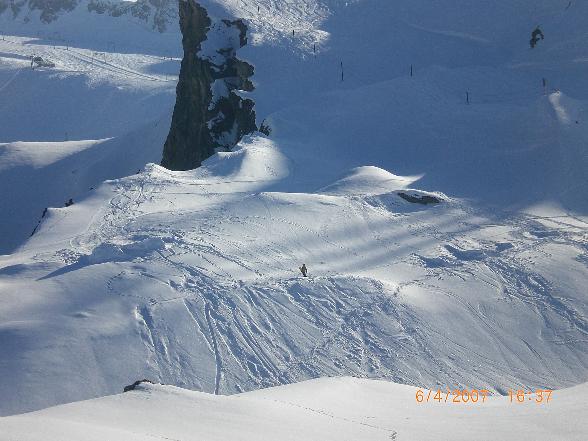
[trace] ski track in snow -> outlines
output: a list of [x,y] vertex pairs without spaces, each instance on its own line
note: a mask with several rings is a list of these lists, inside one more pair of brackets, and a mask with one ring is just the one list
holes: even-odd
[[212,342],[216,364],[215,379],[215,383],[214,394],[218,396],[219,392],[222,378],[222,362],[219,351],[216,336],[216,332],[213,320],[211,316],[210,308],[209,303],[205,303],[205,313],[211,340]]
[[[231,152],[220,152],[196,172],[169,172],[151,164],[134,176],[105,182],[68,209],[53,209],[32,237],[14,256],[2,257],[2,293],[34,291],[64,310],[53,337],[57,342],[79,333],[78,351],[90,344],[95,360],[115,360],[108,366],[75,358],[64,370],[72,379],[96,376],[106,384],[75,399],[115,392],[138,375],[154,375],[162,382],[224,395],[322,376],[351,375],[386,379],[419,386],[485,388],[501,394],[513,387],[564,387],[588,379],[588,307],[584,295],[588,266],[588,220],[577,213],[542,214],[501,212],[442,195],[443,204],[422,207],[399,199],[397,188],[377,193],[369,180],[359,191],[348,190],[341,181],[299,186],[308,177],[306,152],[339,155],[339,149],[321,151],[326,140],[312,137],[301,157],[296,143],[274,146],[269,139],[257,137]],[[454,79],[442,68],[420,73],[409,86],[405,77],[360,83],[362,72],[349,72],[350,83],[333,85],[324,100],[327,116],[302,109],[318,122],[299,131],[334,133],[348,125],[373,127],[364,120],[338,121],[350,102],[369,110],[375,95],[388,97],[380,111],[401,108],[423,125],[412,136],[428,131],[454,142],[433,113],[452,112],[484,128],[489,115],[508,109],[504,116],[530,125],[507,136],[520,137],[545,126],[560,134],[575,128],[582,108],[557,91],[540,101],[541,90],[518,76],[510,89],[491,91],[484,83],[474,96],[480,106],[458,107],[463,86],[479,74],[463,69]],[[10,67],[0,94],[21,78],[33,54],[56,63],[56,69],[37,69],[38,78],[82,78],[91,85],[133,89],[144,94],[174,91],[180,59],[161,55],[105,52],[79,47],[48,44],[41,39],[10,36],[0,43],[0,61]],[[312,73],[313,67],[300,61],[315,43],[321,53],[334,41],[321,28],[343,1],[207,0],[248,21],[253,45],[245,50],[275,48],[295,55],[296,62]],[[13,371],[0,371],[8,379],[13,372],[23,372],[14,381],[16,390],[43,368],[47,355],[30,342],[46,334],[32,326],[23,330],[13,323],[29,323],[26,300],[21,309],[10,306],[6,329],[0,327],[0,337],[21,338],[41,355],[35,361],[23,357],[16,344],[7,358]],[[465,31],[409,24],[413,31],[465,44],[491,45],[493,41]],[[277,140],[293,141],[279,132],[298,125],[299,113],[274,114]],[[409,141],[399,127],[392,127],[384,150]],[[509,153],[536,152],[543,130],[527,145],[508,145]],[[468,147],[490,133],[510,126],[497,125],[462,141]],[[482,70],[480,83],[497,81],[503,75]],[[127,349],[139,367],[116,362]],[[357,139],[343,148],[369,146],[371,139]],[[311,277],[303,279],[296,269],[306,261]],[[106,244],[113,255],[100,259],[100,246]],[[572,142],[559,146],[562,150],[584,139],[573,132]],[[451,167],[452,158],[436,157],[442,167]],[[328,159],[311,171],[322,177]],[[384,427],[371,426],[396,439],[396,432]],[[315,189],[342,187],[339,194],[326,193]],[[69,352],[57,346],[57,355],[68,361]],[[56,318],[35,312],[34,316],[53,323]],[[375,181],[385,171],[367,173]],[[328,66],[316,78],[332,75]],[[32,407],[54,403],[43,398]],[[87,326],[79,326],[80,317],[87,317]],[[352,83],[356,89],[337,89]]]
[[[148,171],[110,184],[114,194],[84,232],[70,242],[74,249],[87,250],[104,241],[132,242],[137,235],[163,237],[167,244],[164,250],[137,256],[142,267],[152,267],[169,275],[157,278],[174,292],[161,298],[146,297],[128,286],[132,272],[118,272],[113,280],[124,284],[126,291],[109,287],[112,292],[133,302],[145,327],[146,345],[152,349],[163,382],[172,382],[177,374],[190,385],[189,374],[173,367],[184,339],[164,324],[165,311],[180,301],[200,332],[190,338],[202,338],[213,356],[215,369],[211,374],[214,394],[291,382],[308,377],[349,372],[415,384],[480,384],[498,390],[517,384],[556,386],[574,381],[561,372],[556,383],[551,362],[535,349],[537,344],[522,338],[514,347],[499,321],[484,310],[486,302],[477,295],[470,302],[461,290],[456,292],[444,280],[472,283],[506,305],[511,305],[530,314],[529,323],[537,321],[554,333],[550,338],[538,337],[544,346],[562,345],[584,358],[588,327],[582,314],[570,302],[555,294],[553,284],[527,266],[519,256],[522,252],[542,256],[541,249],[563,237],[555,232],[537,241],[525,237],[523,231],[532,230],[535,221],[520,219],[510,234],[510,245],[501,250],[471,248],[467,222],[474,213],[455,204],[428,210],[445,210],[446,215],[461,219],[456,230],[439,229],[426,209],[398,216],[382,207],[364,203],[362,198],[337,198],[327,218],[343,216],[354,221],[353,228],[367,228],[361,247],[354,242],[358,236],[333,238],[328,224],[305,225],[295,219],[273,214],[284,208],[268,201],[281,199],[281,193],[254,196],[264,205],[268,216],[236,214],[246,206],[230,196],[228,204],[201,217],[198,209],[177,211],[172,222],[159,207],[183,205],[187,197],[196,206],[201,198],[224,197],[222,183],[218,183],[219,193],[203,193],[191,183]],[[372,277],[341,273],[334,264],[324,273],[300,280],[293,271],[300,255],[328,249],[334,262],[353,255],[355,264],[365,265],[360,271],[396,271],[407,264],[421,273],[419,277],[404,283],[386,282],[396,286],[394,292]],[[466,320],[486,335],[486,344],[473,346],[464,335],[444,332],[445,323],[435,323],[416,306],[412,306],[407,289],[416,288],[437,298],[445,297],[456,310],[454,319]],[[433,258],[416,258],[417,243],[402,252],[402,244],[388,238],[390,229],[407,232],[410,241],[432,240],[427,250],[446,253],[438,263],[430,267]],[[391,257],[384,263],[369,255],[375,250]],[[483,366],[479,373],[470,371],[471,365]],[[520,356],[522,344],[531,355]],[[262,234],[268,229],[274,230],[269,238]],[[264,249],[262,255],[249,247]],[[554,317],[560,322],[552,329]],[[177,276],[182,282],[170,283]]]
[[[0,41],[0,53],[29,60],[22,62],[22,69],[30,68],[30,57],[37,56],[56,64],[55,68],[35,68],[41,74],[48,74],[64,76],[79,75],[85,75],[90,83],[96,83],[105,82],[113,84],[122,84],[128,87],[157,87],[174,88],[177,81],[180,59],[169,57],[140,54],[123,54],[72,47],[67,47],[60,43],[54,46],[31,39],[21,37],[11,36],[6,40]],[[176,64],[175,70],[167,74],[152,75],[136,70],[137,66],[147,70],[169,60]]]

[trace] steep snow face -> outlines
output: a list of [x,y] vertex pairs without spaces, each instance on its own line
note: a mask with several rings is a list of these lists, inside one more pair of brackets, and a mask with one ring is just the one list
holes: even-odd
[[[512,388],[564,387],[586,381],[588,374],[586,281],[588,277],[586,123],[588,89],[583,78],[586,3],[535,1],[487,3],[444,1],[379,2],[218,0],[202,2],[216,18],[248,18],[252,44],[243,50],[256,69],[256,109],[272,130],[271,138],[249,137],[233,151],[217,153],[195,172],[170,172],[147,162],[162,136],[154,121],[169,121],[180,51],[178,30],[160,34],[141,28],[136,20],[86,13],[79,8],[48,25],[15,23],[2,16],[9,37],[1,44],[1,117],[12,124],[0,127],[5,157],[2,186],[31,202],[12,207],[28,206],[27,229],[13,221],[2,238],[38,227],[30,240],[14,239],[19,251],[0,258],[0,341],[4,357],[0,366],[0,413],[7,414],[118,392],[123,385],[144,377],[211,393],[231,393],[322,376],[354,374],[431,387],[485,387],[497,394]],[[73,118],[76,144],[49,145],[45,155],[40,145],[15,140],[58,141]],[[56,61],[56,69],[29,70],[27,57],[37,52]],[[546,37],[531,51],[527,41],[539,21]],[[412,203],[399,194],[423,201],[435,197],[439,204]],[[59,178],[80,169],[88,179]],[[54,48],[49,36],[58,31],[64,40]],[[141,173],[95,186],[89,183],[137,173]],[[25,184],[34,177],[42,188],[35,191]],[[60,209],[75,188],[74,205]],[[297,270],[305,262],[311,277],[307,279]],[[70,95],[92,105],[69,103]],[[56,102],[58,119],[47,111]],[[48,101],[55,91],[64,101]],[[137,135],[125,142],[129,129]]]
[[162,119],[147,123],[124,135],[110,139],[60,142],[19,142],[0,144],[0,187],[4,190],[0,199],[0,212],[5,213],[0,224],[0,252],[7,252],[22,244],[35,230],[42,218],[45,209],[52,207],[62,207],[67,200],[72,199],[76,202],[103,181],[109,179],[136,173],[143,169],[146,163],[158,161],[161,156],[161,147],[169,127],[169,118],[166,114]]
[[[160,161],[163,147],[169,128],[180,61],[181,40],[177,34],[161,34],[143,29],[132,20],[93,15],[78,9],[47,25],[17,23],[5,15],[0,16],[2,32],[20,33],[29,36],[3,36],[0,40],[0,115],[3,122],[0,128],[0,187],[7,192],[0,197],[0,207],[7,216],[0,223],[0,253],[11,252],[28,238],[46,207],[59,207],[71,197],[75,200],[106,179],[117,178],[135,173],[147,163]],[[55,68],[31,68],[31,59],[34,55],[55,64]]]
[[[61,441],[65,435],[80,441],[100,440],[123,441],[153,438],[183,440],[204,438],[208,440],[298,440],[315,439],[339,441],[346,439],[383,441],[392,439],[419,441],[438,440],[451,429],[451,439],[463,441],[474,439],[508,439],[514,431],[521,440],[538,441],[560,439],[571,441],[584,441],[587,428],[584,400],[588,387],[584,384],[574,388],[553,392],[549,403],[510,404],[508,397],[490,397],[475,404],[416,403],[417,388],[380,381],[349,378],[328,378],[227,397],[209,395],[168,386],[142,384],[133,392],[48,409],[30,414],[0,419],[0,440]],[[429,391],[423,390],[425,398]]]

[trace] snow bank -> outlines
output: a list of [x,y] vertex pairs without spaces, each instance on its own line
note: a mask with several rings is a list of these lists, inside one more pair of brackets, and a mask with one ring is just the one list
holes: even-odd
[[519,439],[536,441],[558,439],[570,441],[583,440],[588,429],[584,416],[586,409],[583,398],[587,385],[554,393],[549,404],[512,404],[507,397],[491,397],[483,404],[415,403],[416,388],[390,383],[349,378],[331,378],[312,381],[228,397],[203,394],[166,386],[144,384],[133,392],[54,408],[21,416],[0,419],[0,440],[45,441],[75,439],[80,441],[99,440],[136,440],[154,437],[179,440],[201,438],[209,440],[302,440],[315,439],[339,441],[344,439],[365,440],[395,439],[411,441],[440,440],[451,426],[451,439],[459,440],[482,439],[506,439],[515,431]]

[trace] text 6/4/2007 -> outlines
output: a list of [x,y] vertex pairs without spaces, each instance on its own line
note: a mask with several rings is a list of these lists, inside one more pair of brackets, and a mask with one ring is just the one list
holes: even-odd
[[428,390],[418,389],[416,393],[416,399],[417,403],[447,403],[451,404],[478,403],[485,403],[490,391],[483,389],[450,389],[448,388],[444,390],[439,389],[435,390]]

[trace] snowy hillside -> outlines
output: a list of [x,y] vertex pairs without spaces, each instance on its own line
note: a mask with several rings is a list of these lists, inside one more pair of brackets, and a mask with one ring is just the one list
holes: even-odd
[[[238,53],[255,66],[256,91],[244,95],[255,99],[258,122],[266,120],[272,135],[250,135],[230,152],[218,152],[195,171],[173,172],[158,166],[170,122],[181,52],[181,34],[172,23],[162,33],[132,14],[119,17],[88,12],[84,3],[47,24],[32,16],[0,14],[0,117],[0,239],[0,389],[0,416],[121,392],[122,386],[143,378],[207,393],[230,394],[327,376],[371,377],[414,386],[484,388],[501,395],[511,389],[566,388],[588,381],[588,153],[588,88],[585,81],[588,4],[579,1],[531,0],[488,2],[455,1],[210,0],[201,2],[215,18],[244,18],[250,27],[250,43]],[[55,418],[73,425],[95,405],[116,415],[118,407],[137,422],[137,401],[150,408],[217,402],[220,412],[240,412],[238,402],[265,396],[260,391],[226,399],[153,386],[147,393],[105,398],[0,421],[21,439],[26,418]],[[411,388],[383,383],[334,380],[330,403],[313,405],[302,396],[300,405],[344,416],[335,406],[340,385],[365,388],[369,405],[372,392],[384,402],[376,427],[348,424],[359,439],[387,439],[399,426],[412,433],[423,425],[400,423],[406,415],[385,412],[405,406],[393,396]],[[554,439],[586,406],[572,388],[569,402],[549,416],[545,439]],[[480,419],[480,426],[506,431],[513,408],[498,406]],[[307,383],[267,392],[289,402],[293,390],[313,398]],[[518,421],[528,430],[546,414],[524,408]],[[31,54],[55,62],[55,68],[30,69]],[[468,417],[444,409],[429,424]],[[336,439],[346,429],[329,421],[320,429]],[[538,24],[546,37],[530,50],[529,37]],[[300,409],[278,409],[275,422]],[[366,418],[359,402],[349,419]],[[306,263],[310,277],[304,279],[297,268]],[[428,414],[415,411],[414,418],[428,422]],[[250,411],[262,415],[267,409],[261,404]],[[161,435],[182,439],[173,429]],[[300,421],[316,416],[301,410]],[[561,439],[575,439],[585,427]],[[57,438],[62,425],[51,426]],[[499,414],[505,426],[494,426]],[[219,440],[230,432],[214,432]]]
[[226,397],[187,391],[172,386],[144,385],[132,392],[57,407],[30,414],[0,419],[0,440],[16,439],[25,441],[102,440],[188,439],[225,440],[344,440],[440,440],[439,434],[451,433],[451,440],[492,439],[509,439],[514,432],[520,440],[553,440],[582,441],[588,428],[583,411],[577,404],[585,399],[586,385],[555,392],[549,403],[511,404],[508,397],[491,397],[474,405],[448,405],[417,403],[415,399],[417,388],[380,381],[345,378],[329,378]]

